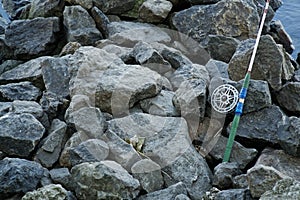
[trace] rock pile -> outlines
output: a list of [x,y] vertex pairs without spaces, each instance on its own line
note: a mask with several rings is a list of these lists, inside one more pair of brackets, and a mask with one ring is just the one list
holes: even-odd
[[240,124],[229,163],[221,163],[231,124],[233,113],[221,114],[212,109],[210,98],[215,87],[227,82],[240,90],[253,47],[254,39],[262,11],[263,0],[91,0],[55,0],[51,1],[39,0],[18,1],[2,0],[3,6],[10,19],[0,17],[0,199],[59,199],[63,200],[124,199],[203,200],[210,199],[299,199],[300,133],[300,96],[299,69],[297,63],[290,59],[291,41],[282,41],[284,32],[283,26],[278,32],[278,22],[272,22],[273,14],[282,5],[280,0],[272,1],[254,66],[253,75]]

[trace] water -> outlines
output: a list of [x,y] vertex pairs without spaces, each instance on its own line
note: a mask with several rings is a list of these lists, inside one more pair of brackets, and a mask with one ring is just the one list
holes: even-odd
[[283,5],[278,9],[274,18],[275,19],[279,19],[282,23],[287,33],[289,34],[293,41],[293,45],[295,46],[295,49],[292,55],[295,59],[300,51],[300,0],[283,0]]

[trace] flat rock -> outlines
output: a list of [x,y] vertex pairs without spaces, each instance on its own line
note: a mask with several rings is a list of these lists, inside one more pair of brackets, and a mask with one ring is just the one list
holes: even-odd
[[300,97],[299,93],[300,87],[300,82],[289,82],[284,85],[276,96],[276,98],[280,106],[289,111],[297,113],[300,113],[300,102],[299,104]]
[[29,101],[35,101],[41,96],[41,92],[39,88],[35,87],[31,82],[25,81],[27,82],[13,83],[12,83],[4,85],[0,85],[0,99],[3,101],[26,100]]
[[164,21],[167,17],[173,6],[172,3],[166,0],[146,0],[141,6],[139,9],[139,19],[140,19],[145,22],[152,23],[160,23]]
[[79,199],[103,199],[111,197],[114,197],[114,199],[132,199],[136,197],[139,192],[138,188],[140,185],[137,179],[134,179],[127,171],[114,161],[100,161],[102,162],[87,163],[83,163],[76,166],[72,168],[71,173],[74,180],[77,184],[75,191],[76,195]]
[[29,59],[34,58],[39,56],[51,54],[56,47],[57,44],[58,34],[60,30],[59,21],[59,17],[54,17],[42,18],[38,17],[31,20],[14,20],[7,28],[5,32],[5,39],[6,43],[10,48],[14,49],[14,56],[21,59]]
[[102,0],[93,0],[94,5],[104,12],[106,14],[114,14],[119,15],[126,12],[127,11],[133,9],[133,8],[135,4],[135,0],[110,0],[106,1]]
[[29,16],[28,16],[31,20],[31,18],[44,17],[54,17],[52,16],[61,17],[62,15],[63,9],[65,5],[65,3],[64,1],[56,0],[52,1],[38,0],[32,0],[29,12]]
[[0,161],[0,192],[1,198],[12,194],[21,193],[25,193],[29,191],[35,190],[40,183],[42,178],[43,178],[44,174],[47,170],[39,164],[35,162],[17,158],[5,158]]
[[61,185],[57,184],[50,184],[33,191],[29,192],[26,193],[22,198],[22,200],[42,199],[50,199],[63,200],[68,199],[68,194],[67,190],[62,187]]
[[[291,63],[289,59],[288,60],[282,47],[277,45],[272,37],[267,35],[261,37],[256,57],[251,75],[252,79],[260,80],[264,80],[268,82],[273,90],[277,90],[281,89],[282,85],[282,80],[290,80],[294,72],[294,68]],[[254,39],[244,40],[238,47],[237,50],[233,56],[229,63],[228,72],[231,79],[235,81],[238,81],[244,78],[246,69],[250,60],[254,45]]]
[[3,116],[0,119],[0,126],[2,127],[0,130],[0,150],[10,155],[25,157],[29,156],[34,149],[37,144],[43,136],[45,129],[42,125],[33,115],[24,113],[22,114],[15,114],[11,113]]
[[102,39],[102,35],[98,29],[97,30],[95,22],[93,19],[85,9],[80,6],[66,6],[63,13],[64,19],[64,24],[66,28],[67,34],[67,38],[68,42],[78,42],[82,45],[92,45],[97,41],[101,39]]

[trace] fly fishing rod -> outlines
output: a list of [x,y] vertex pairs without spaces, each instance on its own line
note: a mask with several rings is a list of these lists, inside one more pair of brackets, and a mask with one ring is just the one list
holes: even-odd
[[233,120],[229,136],[224,155],[223,162],[227,162],[229,161],[233,145],[240,119],[243,112],[243,108],[249,85],[253,66],[259,43],[267,13],[269,6],[270,0],[266,0],[266,4],[264,10],[259,28],[256,40],[250,61],[247,72],[245,76],[243,84],[241,89],[239,93],[234,87],[228,84],[221,85],[215,89],[212,95],[212,107],[217,111],[222,113],[226,113],[233,109],[236,104],[235,115]]

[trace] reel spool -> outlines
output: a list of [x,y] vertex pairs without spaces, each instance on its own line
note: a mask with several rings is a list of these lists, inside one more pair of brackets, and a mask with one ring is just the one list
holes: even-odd
[[234,108],[238,101],[239,97],[239,93],[237,89],[231,85],[227,84],[225,84],[218,86],[213,92],[211,98],[211,104],[214,110],[215,110],[220,113],[227,113],[234,109]]

